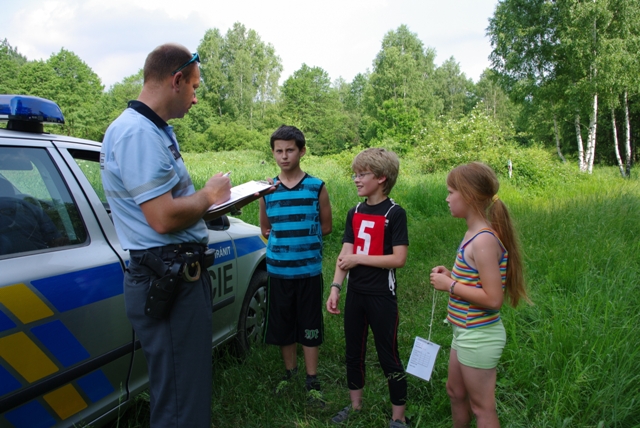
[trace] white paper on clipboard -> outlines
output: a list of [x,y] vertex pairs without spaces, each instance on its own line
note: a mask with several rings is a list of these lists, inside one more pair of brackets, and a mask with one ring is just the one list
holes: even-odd
[[422,379],[429,381],[435,364],[435,362],[440,346],[434,343],[416,336],[406,372]]
[[234,204],[243,201],[248,198],[251,198],[254,194],[259,193],[261,194],[276,185],[266,182],[268,181],[250,181],[231,188],[231,195],[229,199],[223,203],[216,205],[212,205],[207,211],[204,216],[205,221],[206,220],[213,218],[230,211]]

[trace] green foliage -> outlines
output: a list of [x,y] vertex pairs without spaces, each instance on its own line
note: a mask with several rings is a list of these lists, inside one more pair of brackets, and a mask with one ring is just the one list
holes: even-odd
[[474,106],[480,106],[484,108],[485,114],[500,123],[503,128],[507,129],[514,124],[519,112],[518,106],[509,99],[508,94],[499,86],[497,73],[490,69],[486,69],[481,75],[479,80],[473,88]]
[[285,121],[298,127],[304,132],[308,147],[312,153],[319,155],[339,152],[347,146],[347,142],[353,139],[354,133],[349,127],[349,118],[343,109],[337,89],[331,86],[331,82],[327,72],[318,67],[310,67],[304,64],[297,70],[282,84],[282,115]]
[[141,68],[136,74],[124,78],[123,81],[115,84],[110,88],[103,99],[104,107],[109,123],[116,119],[122,112],[126,108],[129,101],[137,99],[142,89],[143,81],[143,71]]
[[18,52],[17,48],[11,46],[5,38],[4,40],[0,41],[0,94],[11,94],[17,92],[17,77],[20,69],[27,61],[25,57]]
[[434,95],[434,85],[430,77],[435,68],[434,62],[435,54],[434,49],[425,49],[416,34],[410,32],[407,26],[402,25],[395,31],[391,31],[386,34],[382,42],[382,48],[374,61],[374,69],[370,76],[370,91],[367,98],[367,111],[376,117],[376,108],[388,100],[402,100],[407,108],[416,107],[428,117],[440,112],[441,104]]
[[457,120],[451,119],[444,121],[432,122],[426,131],[420,144],[413,153],[423,161],[423,172],[447,171],[460,164],[476,160],[482,160],[481,157],[489,157],[489,152],[505,152],[501,159],[500,169],[507,164],[508,155],[514,150],[514,145],[505,138],[505,134],[496,121],[491,120],[481,109],[476,109],[469,115]]
[[97,140],[101,138],[105,123],[100,106],[104,88],[99,77],[75,54],[62,48],[59,53],[53,55],[46,61],[54,71],[55,92],[51,99],[55,100],[61,108],[65,116],[64,132],[68,135],[73,135],[85,138]]
[[181,120],[172,121],[180,141],[181,151],[199,153],[239,150],[256,150],[270,155],[269,136],[261,133],[255,130],[251,130],[235,122],[223,123],[213,123],[202,133],[195,132],[189,127],[184,124]]
[[212,150],[218,151],[241,150],[257,150],[266,153],[270,153],[269,136],[262,134],[257,131],[247,129],[234,122],[224,124],[215,124],[210,126],[204,134]]
[[449,57],[441,66],[436,69],[434,74],[435,86],[435,93],[442,101],[443,105],[443,109],[442,113],[447,117],[454,118],[458,118],[462,116],[472,108],[470,96],[473,82],[469,79],[460,71],[460,67],[453,57]]
[[16,84],[17,85],[16,92],[20,94],[31,95],[53,100],[60,105],[55,98],[57,91],[57,83],[54,69],[48,62],[42,61],[30,61],[20,68]]
[[[512,100],[522,107],[517,123],[523,137],[535,141],[543,141],[550,146],[555,146],[557,127],[561,148],[577,152],[576,138],[581,131],[573,125],[576,118],[591,124],[611,122],[611,107],[616,108],[624,92],[636,100],[640,92],[640,64],[636,58],[640,44],[640,2],[627,0],[585,1],[504,0],[499,3],[487,29],[493,48],[491,59],[497,78]],[[612,146],[612,132],[596,134],[594,125],[589,131],[598,139],[597,147]],[[601,159],[610,162],[615,162],[612,150],[604,150]],[[608,108],[598,110],[595,100],[596,94],[600,104]]]
[[416,144],[424,127],[423,119],[417,107],[408,107],[402,99],[384,101],[377,111],[376,117],[367,121],[368,125],[367,132],[368,141],[366,145],[370,147],[381,146],[392,146],[399,152],[404,153]]
[[435,118],[442,110],[442,99],[436,96],[436,83],[433,77],[435,68],[434,62],[435,51],[429,48],[425,49],[416,34],[410,32],[407,26],[401,25],[397,30],[388,32],[383,39],[382,48],[374,61],[374,68],[369,77],[362,103],[365,115],[363,119],[364,145],[375,146],[387,141],[393,141],[404,151],[416,143],[418,135],[426,122]]
[[274,103],[278,95],[278,82],[282,68],[281,61],[270,44],[264,43],[256,32],[236,22],[223,38],[218,29],[211,29],[207,31],[198,48],[201,59],[201,68],[203,95],[202,100],[210,105],[212,111],[218,115],[239,122],[252,129],[261,127],[269,104]]
[[498,122],[487,116],[481,106],[470,114],[458,120],[451,119],[444,122],[435,122],[428,128],[420,145],[411,152],[413,157],[420,161],[421,172],[430,173],[439,171],[446,172],[458,165],[474,161],[480,161],[490,165],[499,175],[508,176],[508,163],[510,159],[513,167],[512,181],[520,185],[535,188],[543,188],[561,176],[571,182],[576,172],[569,166],[561,164],[553,152],[539,145],[522,146],[514,143]]

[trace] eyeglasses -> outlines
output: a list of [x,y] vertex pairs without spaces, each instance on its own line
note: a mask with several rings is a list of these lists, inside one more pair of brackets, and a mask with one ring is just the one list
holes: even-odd
[[191,59],[171,73],[172,76],[179,72],[193,63],[196,62],[200,63],[200,60],[199,55],[197,52],[192,54],[193,55]]
[[364,173],[354,174],[351,176],[352,180],[360,179],[360,180],[362,179],[366,176],[370,174],[374,174],[371,172],[366,172]]

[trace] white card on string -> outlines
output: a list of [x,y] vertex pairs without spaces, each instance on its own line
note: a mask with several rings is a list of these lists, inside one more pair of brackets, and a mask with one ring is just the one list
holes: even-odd
[[440,346],[434,343],[416,336],[406,372],[423,379],[429,381],[435,364],[435,362]]

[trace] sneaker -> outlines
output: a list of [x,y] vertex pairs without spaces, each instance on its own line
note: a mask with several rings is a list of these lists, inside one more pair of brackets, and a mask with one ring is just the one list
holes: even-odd
[[321,391],[320,383],[316,375],[312,376],[308,375],[306,377],[305,383],[305,387],[308,393],[309,392],[313,390],[317,391]]
[[296,376],[298,372],[298,368],[296,366],[295,368],[290,370],[286,370],[285,375],[283,376],[278,384],[274,390],[274,393],[277,395],[281,393],[293,380]]
[[309,390],[307,393],[307,405],[310,406],[318,407],[323,408],[325,407],[326,403],[323,396],[322,391],[316,390]]
[[326,404],[324,400],[319,381],[318,382],[317,376],[313,376],[307,375],[305,382],[305,388],[307,392],[307,404],[322,407]]
[[362,410],[354,410],[351,405],[348,405],[341,410],[334,416],[332,417],[331,422],[335,424],[341,424],[345,422],[352,416],[358,413]]
[[402,422],[401,420],[390,420],[390,423],[389,428],[409,428],[410,426],[409,420],[410,419],[406,418],[405,419],[406,422]]

